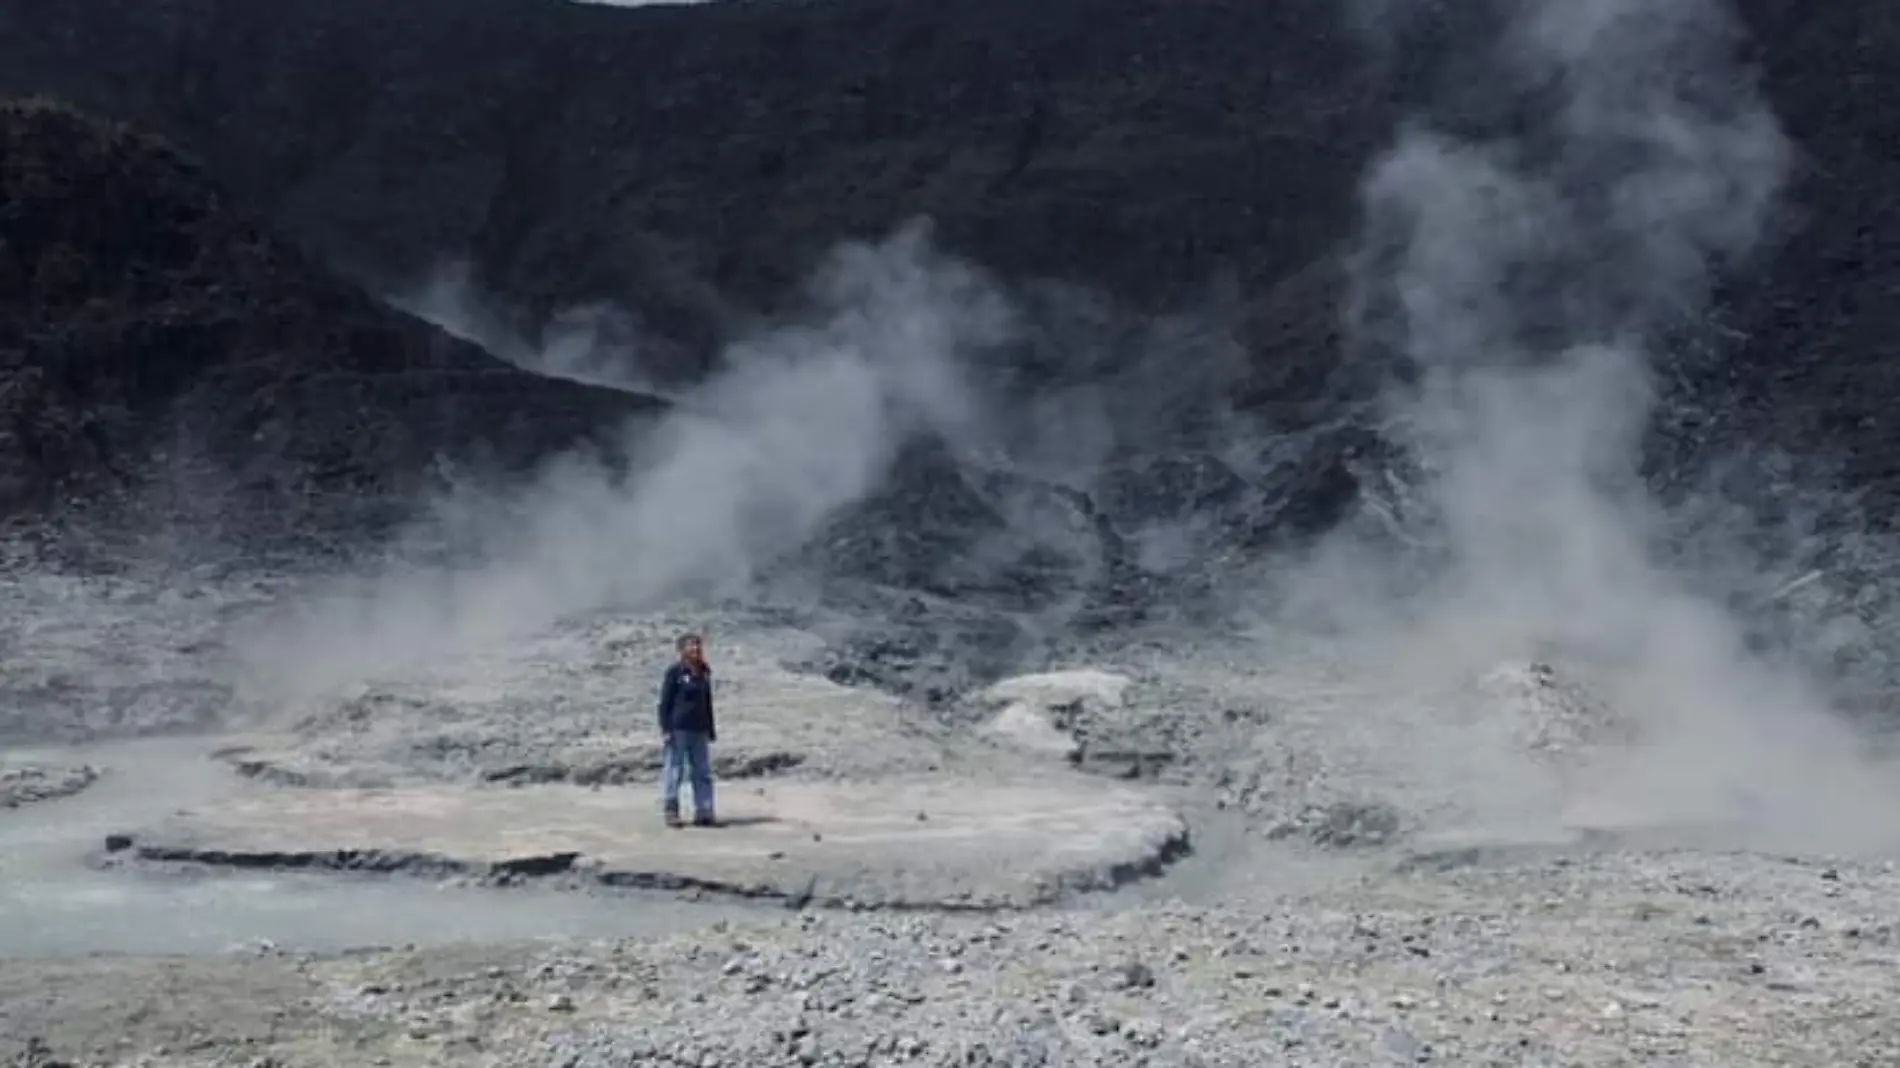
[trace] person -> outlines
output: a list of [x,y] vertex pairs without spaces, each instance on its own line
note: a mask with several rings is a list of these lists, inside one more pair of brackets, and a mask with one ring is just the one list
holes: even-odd
[[699,634],[687,633],[676,640],[677,660],[666,669],[660,690],[658,716],[664,745],[663,798],[664,819],[668,827],[681,827],[680,794],[683,779],[690,779],[694,803],[694,826],[716,826],[713,785],[708,744],[716,741],[711,669],[704,656],[704,642]]

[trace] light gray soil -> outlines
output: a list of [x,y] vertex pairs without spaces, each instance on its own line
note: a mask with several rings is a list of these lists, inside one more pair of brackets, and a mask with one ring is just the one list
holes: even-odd
[[367,945],[445,945],[473,939],[525,940],[681,931],[738,914],[720,901],[692,902],[655,894],[592,895],[558,892],[532,884],[502,890],[415,878],[351,876],[309,872],[196,868],[180,873],[100,866],[94,862],[108,836],[177,807],[213,810],[246,784],[206,757],[207,742],[187,739],[104,743],[85,747],[77,755],[104,770],[98,782],[81,794],[0,815],[0,959],[48,959],[95,953],[164,954],[222,954],[238,946],[276,944],[326,952]]
[[1066,890],[1108,888],[1161,871],[1188,846],[1186,825],[1178,815],[1144,794],[1067,774],[1032,783],[943,776],[857,783],[785,782],[727,791],[720,810],[723,827],[676,830],[662,824],[650,792],[555,785],[510,788],[412,787],[384,790],[246,789],[206,809],[180,812],[145,828],[112,837],[111,849],[139,860],[235,866],[502,876],[568,876],[575,884],[689,890],[808,904],[848,904],[910,908],[1002,908],[1047,903]]
[[1316,1064],[1874,1066],[1894,1063],[1900,1042],[1890,1003],[1900,970],[1892,905],[1900,880],[1884,869],[1721,856],[1611,855],[1349,881],[1318,895],[1262,896],[1214,909],[1159,905],[1112,913],[977,917],[791,913],[632,941],[547,946],[501,945],[319,956],[274,952],[164,959],[108,957],[0,966],[0,1057],[35,1043],[81,1063],[162,1064],[508,1065],[1097,1064],[1205,1065]]
[[[947,706],[926,708],[801,672],[815,641],[794,627],[708,613],[696,618],[597,618],[463,655],[417,657],[341,687],[308,687],[272,708],[251,683],[212,718],[243,731],[183,741],[16,749],[4,766],[99,768],[92,787],[0,816],[0,1062],[181,1065],[1140,1065],[1883,1065],[1900,1056],[1890,1001],[1900,985],[1900,846],[1887,768],[1809,739],[1792,743],[1718,731],[1671,776],[1630,758],[1650,745],[1581,667],[1476,662],[1394,674],[1370,659],[1325,659],[1277,636],[1157,634],[1088,651]],[[115,589],[93,609],[77,594],[35,600],[42,624],[7,623],[34,676],[69,680],[54,697],[9,676],[18,722],[152,726],[194,722],[188,707],[127,704],[103,719],[81,707],[152,671],[211,693],[246,618],[238,596],[200,593],[223,623],[207,624],[176,603]],[[719,678],[722,809],[738,826],[669,832],[658,827],[651,689],[672,632],[708,629]],[[165,633],[191,635],[191,650],[127,661],[121,643]],[[1117,883],[1114,894],[1058,897],[1050,891]]]

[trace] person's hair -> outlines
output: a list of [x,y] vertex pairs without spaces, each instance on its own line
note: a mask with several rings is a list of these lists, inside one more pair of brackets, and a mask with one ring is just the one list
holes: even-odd
[[[683,655],[688,642],[697,641],[701,642],[703,649],[703,637],[696,632],[685,632],[676,638],[676,651]],[[711,671],[710,665],[705,659],[702,652],[695,665],[696,669],[710,675]]]

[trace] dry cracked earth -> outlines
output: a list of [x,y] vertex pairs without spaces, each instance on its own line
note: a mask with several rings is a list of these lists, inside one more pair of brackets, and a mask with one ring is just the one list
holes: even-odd
[[[7,587],[5,702],[41,736],[1,755],[0,1059],[19,1065],[695,1065],[1496,1065],[1900,1065],[1900,884],[1876,786],[1854,836],[1761,836],[1733,821],[1641,818],[1626,788],[1590,796],[1588,770],[1640,734],[1576,667],[1516,662],[1385,686],[1359,664],[1308,656],[1273,634],[1131,632],[938,708],[836,683],[809,669],[822,643],[790,615],[714,608],[640,617],[603,613],[471,653],[385,665],[373,681],[265,702],[232,666],[283,588],[201,582],[189,596],[135,583],[34,578]],[[705,628],[720,680],[721,829],[668,831],[659,826],[650,689],[674,632]],[[130,951],[80,921],[150,898],[155,921]],[[444,934],[423,918],[470,908],[471,928]],[[126,735],[196,729],[150,750]],[[216,886],[298,885],[254,900]],[[270,908],[299,918],[261,935]],[[213,901],[189,916],[162,903]]]

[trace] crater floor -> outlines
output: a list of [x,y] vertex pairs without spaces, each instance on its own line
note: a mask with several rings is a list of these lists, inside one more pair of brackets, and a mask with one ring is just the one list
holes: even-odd
[[149,861],[252,867],[467,874],[480,877],[567,876],[600,885],[697,891],[797,902],[914,908],[1015,907],[1045,903],[1067,890],[1106,888],[1162,869],[1189,846],[1186,822],[1153,796],[1072,775],[1052,775],[1033,783],[946,776],[847,783],[793,782],[730,784],[720,800],[721,827],[669,829],[660,821],[655,793],[648,789],[553,784],[516,787],[421,786],[387,789],[250,788],[211,807],[178,813],[110,839],[114,854]]

